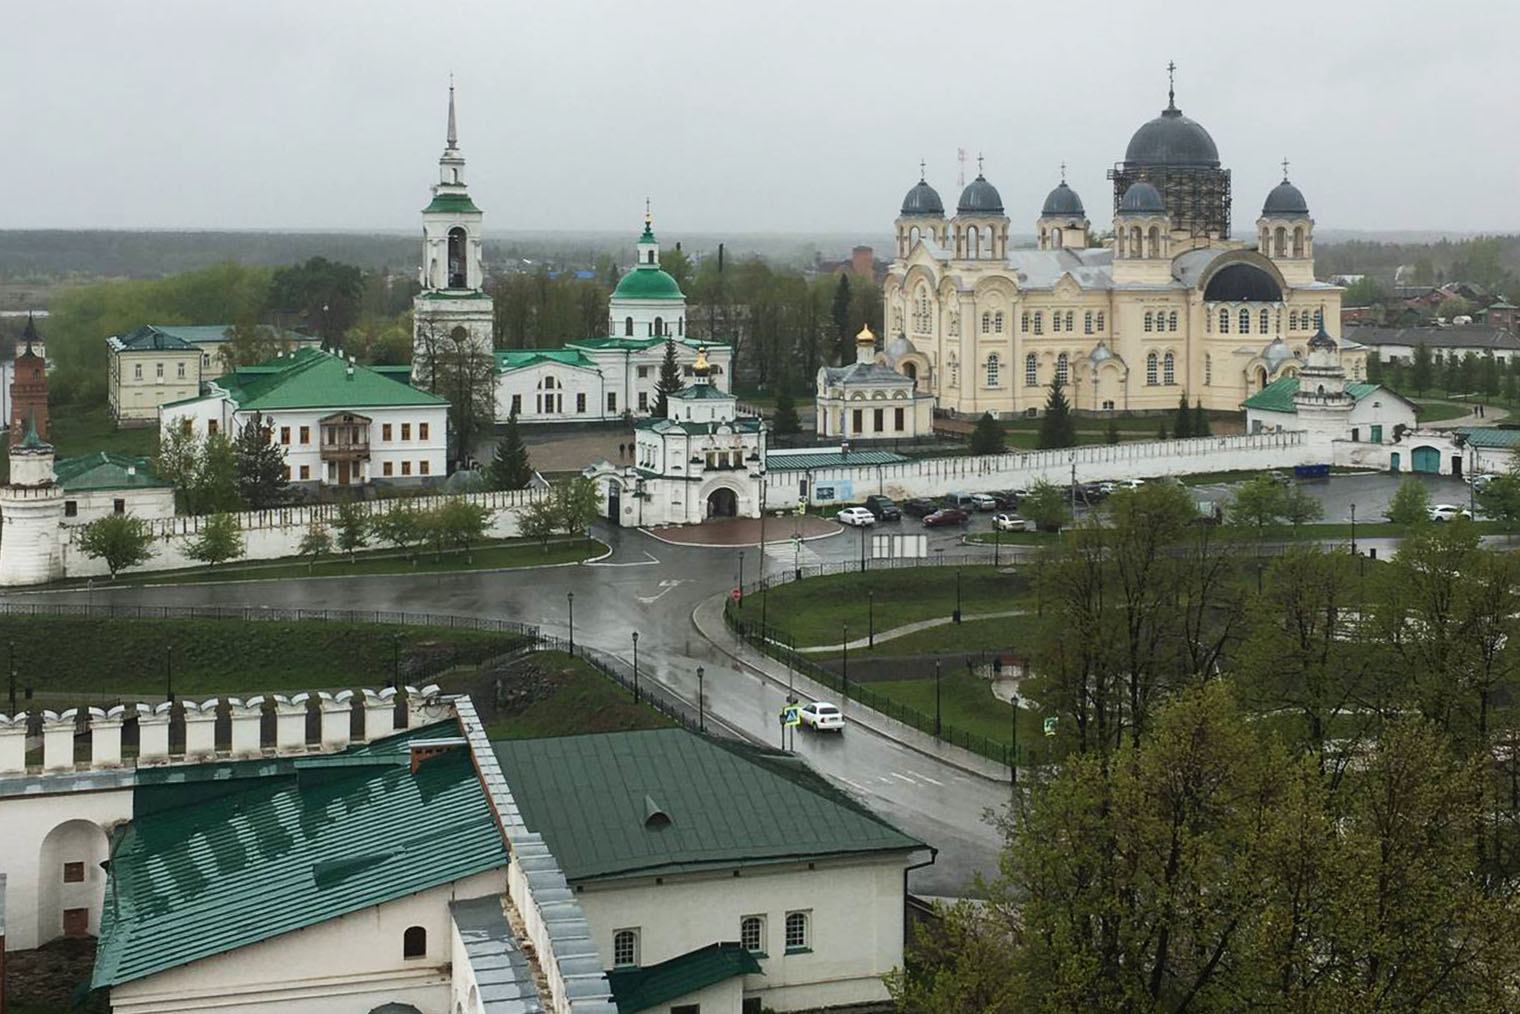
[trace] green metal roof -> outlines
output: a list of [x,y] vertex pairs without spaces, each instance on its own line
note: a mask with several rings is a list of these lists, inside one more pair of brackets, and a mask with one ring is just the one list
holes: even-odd
[[612,295],[612,299],[685,300],[677,282],[671,275],[652,265],[643,264],[623,276]]
[[1470,444],[1477,447],[1510,448],[1520,447],[1520,429],[1505,429],[1486,427],[1459,427],[1453,431],[1464,436]]
[[17,447],[25,449],[38,449],[51,448],[52,445],[41,439],[36,427],[35,413],[29,413],[27,428],[23,438]]
[[408,768],[407,741],[458,734],[452,722],[411,731],[341,754],[193,767],[218,769],[189,780],[142,770],[134,794],[134,818],[114,842],[92,987],[96,988],[131,981],[504,865],[508,861],[499,829],[465,747],[423,761],[414,774]]
[[[570,882],[753,865],[830,856],[915,850],[922,846],[828,784],[797,757],[763,748],[716,740],[675,728],[632,732],[496,742],[492,745],[529,829],[542,835]],[[646,824],[651,804],[670,819]]]
[[446,399],[414,388],[396,378],[362,365],[355,365],[350,377],[346,359],[317,349],[305,348],[292,354],[240,369],[213,381],[245,411],[300,408],[349,408],[447,405]]
[[440,193],[435,195],[430,203],[422,212],[426,213],[480,213],[468,194],[452,193]]
[[614,970],[606,973],[619,1014],[636,1014],[725,981],[737,975],[762,973],[758,960],[737,942],[719,942],[705,946],[652,966]]
[[[179,351],[194,352],[198,349],[191,340],[177,332],[184,331],[194,332],[213,328],[189,327],[171,329],[145,324],[125,334],[107,339],[113,349],[124,352]],[[220,336],[227,326],[219,325],[214,329],[218,334],[217,340],[223,340]]]
[[160,479],[152,472],[150,458],[140,458],[102,451],[87,455],[55,460],[54,470],[56,481],[67,492],[82,492],[96,490],[111,490],[172,488],[172,483]]
[[657,346],[663,346],[667,340],[673,340],[677,346],[682,346],[693,349],[706,348],[710,350],[729,350],[729,345],[725,343],[688,338],[647,337],[643,338],[625,337],[599,337],[564,342],[566,347],[593,350],[642,351]]
[[577,349],[569,348],[559,349],[535,349],[497,350],[495,354],[497,371],[501,372],[533,366],[547,361],[575,367],[595,369],[596,364]]
[[851,465],[866,465],[893,464],[912,460],[907,457],[893,452],[877,450],[853,450],[846,454],[835,451],[827,453],[790,453],[783,451],[768,452],[766,465],[767,471],[799,471]]
[[[1260,391],[1243,401],[1244,408],[1293,414],[1296,410],[1292,399],[1299,389],[1299,379],[1294,375],[1273,381]],[[1358,403],[1378,390],[1387,390],[1378,385],[1363,383],[1347,383],[1346,389]]]
[[635,429],[649,429],[658,433],[682,431],[690,435],[704,435],[714,431],[717,426],[726,426],[736,432],[754,432],[760,428],[761,420],[752,418],[740,418],[725,422],[685,421],[666,418],[652,417],[635,421]]

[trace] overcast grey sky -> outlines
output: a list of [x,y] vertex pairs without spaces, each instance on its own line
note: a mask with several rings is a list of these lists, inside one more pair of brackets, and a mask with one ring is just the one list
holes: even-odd
[[1335,2],[1026,2],[641,0],[637,2],[411,0],[10,0],[6,5],[6,157],[0,161],[0,227],[376,229],[414,228],[442,147],[447,79],[452,70],[459,90],[460,141],[488,230],[635,228],[647,193],[664,231],[886,232],[922,156],[947,205],[954,204],[956,148],[981,151],[1017,230],[1028,231],[1062,159],[1095,224],[1111,216],[1105,169],[1121,157],[1131,132],[1165,106],[1167,59],[1178,61],[1178,106],[1209,129],[1234,180],[1236,234],[1248,230],[1285,154],[1322,228],[1520,230],[1515,97],[1520,94],[1520,5],[1510,0]]

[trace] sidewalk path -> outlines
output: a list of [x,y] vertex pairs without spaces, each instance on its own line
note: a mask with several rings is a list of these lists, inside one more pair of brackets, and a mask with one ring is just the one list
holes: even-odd
[[[840,699],[837,693],[800,674],[793,673],[793,683],[800,695],[807,699],[837,701],[850,720],[878,735],[912,751],[973,775],[1000,783],[1008,781],[1008,768],[962,748],[937,740],[933,736],[887,717],[852,699]],[[781,688],[787,687],[787,670],[785,666],[754,648],[739,638],[724,625],[722,611],[726,596],[718,594],[699,603],[692,613],[692,625],[717,650]]]
[[[875,639],[877,643],[954,622],[951,617],[945,616],[906,624],[875,633]],[[847,645],[835,644],[830,645],[801,647],[796,649],[799,654],[839,652],[844,648],[853,649],[862,649],[871,645],[870,635],[850,641]],[[961,621],[966,622],[1026,615],[1028,610],[1019,609],[963,616]]]
[[[655,539],[669,544],[718,548],[742,548],[755,545],[761,540],[762,522],[756,518],[737,518],[686,525],[674,525],[657,528],[646,527],[639,530]],[[802,518],[768,518],[763,526],[766,544],[787,543],[800,531],[804,542],[837,535],[844,529],[836,522],[810,515]]]
[[1453,429],[1458,427],[1489,426],[1495,425],[1507,418],[1510,414],[1508,410],[1494,405],[1484,404],[1484,413],[1481,417],[1470,411],[1467,415],[1456,418],[1426,424],[1424,428],[1442,430]]

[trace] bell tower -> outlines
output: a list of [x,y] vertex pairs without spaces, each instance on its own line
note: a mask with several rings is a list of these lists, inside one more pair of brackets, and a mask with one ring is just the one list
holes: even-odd
[[423,258],[419,276],[422,288],[414,302],[413,383],[427,388],[432,385],[435,364],[445,357],[456,357],[465,350],[489,356],[492,351],[493,300],[485,290],[482,239],[483,212],[472,202],[465,180],[465,160],[458,146],[455,89],[450,81],[445,148],[439,160],[439,180],[432,187],[432,200],[423,211]]

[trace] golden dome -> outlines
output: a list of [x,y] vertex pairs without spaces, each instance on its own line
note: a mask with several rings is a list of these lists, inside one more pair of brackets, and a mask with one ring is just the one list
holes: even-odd
[[695,374],[706,374],[710,371],[710,367],[706,357],[707,355],[707,350],[706,346],[699,346],[696,357],[692,369]]
[[856,337],[856,342],[858,346],[874,346],[875,342],[875,337],[868,325],[864,325]]

